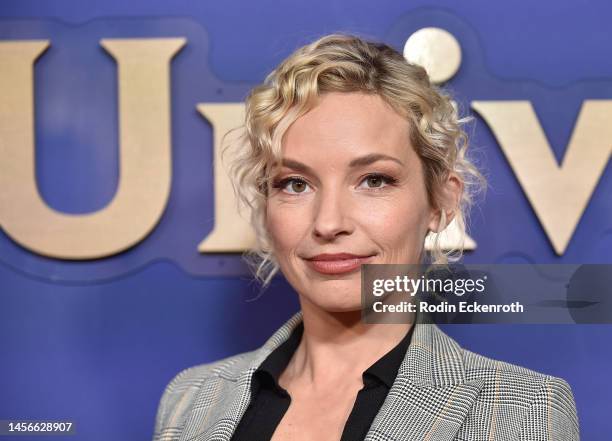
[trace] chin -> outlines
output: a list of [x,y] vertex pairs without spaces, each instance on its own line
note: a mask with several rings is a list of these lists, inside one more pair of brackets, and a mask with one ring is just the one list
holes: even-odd
[[361,312],[361,304],[336,304],[338,303],[330,304],[323,304],[317,303],[317,306],[323,310],[330,313],[340,313],[357,312]]
[[343,312],[360,311],[362,307],[361,302],[361,295],[359,291],[351,293],[350,295],[344,295],[338,292],[333,292],[333,290],[325,290],[315,298],[310,297],[308,298],[309,302],[314,304],[321,309],[330,312]]

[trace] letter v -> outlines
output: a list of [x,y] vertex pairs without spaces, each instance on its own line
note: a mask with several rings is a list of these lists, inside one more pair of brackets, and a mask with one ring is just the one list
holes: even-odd
[[582,106],[566,152],[560,167],[556,160],[530,101],[473,101],[471,107],[483,117],[497,139],[520,184],[525,192],[555,251],[559,255],[563,254],[612,154],[612,100],[585,100]]

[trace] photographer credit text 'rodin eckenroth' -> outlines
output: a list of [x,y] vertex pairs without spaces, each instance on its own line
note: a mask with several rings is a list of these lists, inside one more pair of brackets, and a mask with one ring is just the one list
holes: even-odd
[[452,263],[447,265],[404,264],[367,264],[362,267],[362,318],[368,323],[402,323],[411,322],[415,313],[423,314],[422,320],[437,324],[454,323],[475,323],[575,324],[579,323],[612,324],[612,264],[458,264]]

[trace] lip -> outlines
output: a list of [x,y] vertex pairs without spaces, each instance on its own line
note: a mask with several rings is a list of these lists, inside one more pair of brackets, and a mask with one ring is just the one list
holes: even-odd
[[346,253],[338,253],[336,254],[320,254],[308,259],[305,259],[309,267],[318,272],[324,274],[342,274],[351,272],[360,269],[361,265],[367,263],[374,257],[374,255],[366,256],[362,256]]

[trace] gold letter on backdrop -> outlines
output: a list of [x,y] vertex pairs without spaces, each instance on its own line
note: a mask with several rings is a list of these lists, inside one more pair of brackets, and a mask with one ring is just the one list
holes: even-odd
[[612,153],[612,100],[585,100],[581,109],[565,155],[559,167],[532,106],[529,101],[474,101],[471,107],[482,116],[493,132],[555,250],[558,255],[563,254],[601,176]]
[[244,217],[240,215],[230,179],[221,162],[221,137],[232,128],[240,125],[244,118],[244,104],[224,103],[202,103],[196,106],[201,115],[209,121],[213,129],[213,143],[214,155],[213,159],[214,177],[215,222],[213,230],[198,246],[198,251],[204,253],[227,252],[241,252],[255,246],[255,234],[247,219],[249,213],[245,213]]
[[116,254],[136,244],[148,235],[159,221],[167,203],[171,185],[170,90],[170,59],[185,45],[185,38],[154,38],[150,39],[102,39],[101,44],[115,59],[118,65],[119,105],[119,179],[117,192],[111,202],[101,210],[83,215],[61,213],[48,206],[42,199],[37,189],[35,174],[35,149],[33,113],[33,63],[48,45],[48,41],[0,41],[0,165],[0,225],[8,236],[27,249],[45,256],[68,259],[94,259]]

